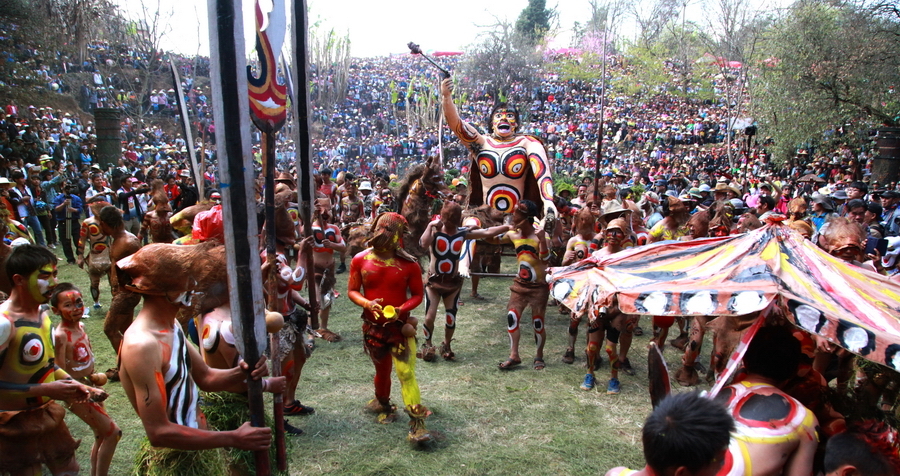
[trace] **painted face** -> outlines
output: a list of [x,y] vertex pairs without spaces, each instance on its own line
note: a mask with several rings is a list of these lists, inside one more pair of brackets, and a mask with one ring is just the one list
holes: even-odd
[[395,213],[385,213],[377,219],[373,232],[373,236],[369,242],[374,249],[383,251],[386,250],[390,251],[395,250],[400,247],[402,235],[406,227],[406,221],[403,216]]
[[605,230],[605,240],[606,244],[615,247],[619,247],[623,242],[625,238],[625,233],[619,228],[613,228]]
[[85,309],[83,299],[81,293],[73,290],[63,292],[58,295],[58,299],[56,309],[62,318],[67,321],[79,321],[82,317]]
[[500,109],[495,112],[492,117],[492,124],[495,135],[502,138],[508,138],[515,134],[518,125],[515,113],[512,111],[505,109]]
[[52,264],[48,264],[31,274],[28,278],[27,288],[32,297],[40,304],[47,303],[54,288],[57,284],[57,279],[58,271],[56,266]]

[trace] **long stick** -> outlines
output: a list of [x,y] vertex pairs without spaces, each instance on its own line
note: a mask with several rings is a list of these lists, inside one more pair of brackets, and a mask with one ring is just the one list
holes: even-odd
[[[236,344],[243,358],[253,366],[260,358],[260,343],[264,343],[266,338],[260,256],[255,223],[256,207],[253,167],[243,159],[250,156],[249,105],[241,3],[234,0],[208,0],[209,24],[216,27],[210,28],[211,72],[218,158],[221,174],[227,269],[229,278],[229,295],[232,312],[232,324]],[[250,379],[248,374],[248,395],[251,424],[256,427],[265,427],[262,381]],[[258,475],[271,475],[267,450],[255,452],[256,471]],[[254,226],[249,227],[251,218]]]
[[183,99],[184,93],[181,85],[181,81],[174,60],[170,64],[176,92],[176,103],[182,119],[181,124],[188,156],[189,157],[193,175],[201,201],[205,196],[205,182],[203,178],[203,171],[198,163],[195,152],[192,132],[189,120],[188,109]]
[[600,199],[599,180],[600,162],[603,156],[602,143],[603,145],[604,131],[605,101],[606,93],[606,77],[607,55],[607,35],[605,30],[604,32],[602,54],[601,90],[600,117],[598,128],[598,132],[597,149],[594,176],[594,184],[593,201],[598,203]]
[[[306,0],[294,0],[292,12],[292,41],[294,61],[291,62],[289,80],[287,84],[292,100],[295,121],[294,132],[296,151],[297,186],[299,203],[299,211],[304,225],[304,237],[312,236],[312,210],[315,197],[309,124],[310,108],[309,104],[308,41],[308,22]],[[318,327],[318,302],[312,253],[310,248],[305,257],[305,262],[309,303],[312,310],[310,314],[310,322],[314,329]],[[298,256],[298,261],[302,258]]]
[[[266,260],[268,264],[268,276],[264,277],[268,294],[267,307],[268,311],[278,311],[277,286],[275,207],[274,203],[275,147],[275,137],[273,129],[268,126],[262,135],[262,152],[266,157],[264,175],[265,184],[264,189],[266,244]],[[273,410],[275,426],[276,466],[279,471],[285,471],[287,467],[284,428],[283,397],[282,393],[275,393],[273,397]],[[273,334],[270,338],[270,351],[274,376],[279,376],[282,363],[278,353],[278,336]]]

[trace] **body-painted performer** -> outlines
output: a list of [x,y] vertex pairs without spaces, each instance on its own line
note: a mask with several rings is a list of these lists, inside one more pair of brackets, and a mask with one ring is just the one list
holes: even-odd
[[[132,286],[138,296],[144,297],[142,308],[123,336],[121,350],[119,354],[122,387],[141,420],[151,446],[186,450],[196,450],[229,447],[254,451],[269,448],[272,429],[265,427],[253,427],[247,422],[234,431],[209,431],[204,428],[203,420],[198,408],[198,387],[209,392],[227,391],[237,393],[246,392],[248,363],[241,361],[239,366],[226,370],[210,368],[203,360],[198,350],[188,341],[175,317],[183,307],[180,297],[189,290],[184,279],[163,283],[158,280],[147,294],[138,294],[142,287]],[[118,264],[123,274],[128,276],[133,283],[140,283],[147,264],[156,258],[145,256],[157,250],[151,249],[146,253],[139,252],[122,260]],[[263,390],[275,393],[283,391],[285,380],[283,376],[263,380]],[[265,358],[260,358],[250,377],[258,380],[267,373]]]
[[[101,373],[94,374],[94,358],[90,340],[81,322],[85,308],[81,292],[71,283],[62,283],[55,288],[50,300],[51,310],[63,319],[54,331],[54,346],[57,357],[57,365],[74,379],[88,385],[102,386],[106,381],[106,375]],[[69,403],[69,409],[91,427],[95,438],[90,454],[91,476],[105,476],[109,471],[109,467],[118,442],[121,437],[121,430],[107,413],[102,402],[89,402],[83,403]]]
[[158,179],[153,181],[152,187],[150,195],[152,203],[152,207],[145,213],[142,219],[140,231],[138,238],[142,240],[145,236],[151,243],[171,243],[175,238],[174,232],[170,220],[172,213],[172,209],[166,192],[163,188],[163,182]]
[[[574,226],[576,234],[567,241],[562,263],[563,266],[568,266],[588,257],[599,248],[599,242],[595,238],[595,231],[596,219],[589,208],[583,208],[575,215]],[[574,348],[578,333],[578,328],[582,319],[580,315],[570,311],[570,323],[568,329],[568,344],[562,360],[565,363],[570,364],[574,362],[575,357]]]
[[[110,250],[110,261],[111,285],[113,296],[104,324],[104,331],[114,349],[118,354],[122,336],[133,320],[133,312],[140,300],[139,296],[129,291],[125,290],[119,279],[121,271],[116,268],[117,262],[134,253],[140,249],[141,244],[137,237],[126,230],[122,214],[116,207],[109,206],[99,210],[100,232],[110,237],[111,241]],[[113,381],[118,377],[112,369],[109,376]]]
[[[305,338],[310,318],[304,308],[309,309],[309,304],[300,294],[306,279],[306,271],[303,265],[305,260],[301,258],[295,268],[291,268],[286,255],[286,250],[293,247],[295,240],[295,230],[291,217],[283,206],[279,207],[279,196],[276,194],[276,259],[277,287],[275,296],[267,295],[267,300],[275,300],[274,310],[284,317],[284,325],[278,333],[281,374],[287,378],[287,387],[283,395],[285,415],[308,415],[314,413],[314,409],[301,403],[296,397],[296,390],[303,368],[312,349],[305,346]],[[298,256],[305,257],[312,243],[313,237],[307,237],[300,242]],[[269,276],[267,253],[264,249],[261,254],[263,265],[263,276]],[[268,293],[268,285],[263,287]]]
[[535,231],[534,221],[538,213],[538,206],[530,200],[522,200],[516,206],[513,216],[513,229],[501,237],[485,240],[497,244],[512,243],[517,253],[518,272],[510,289],[511,293],[508,305],[507,323],[510,342],[510,357],[499,365],[499,370],[509,370],[521,364],[521,359],[519,354],[520,322],[524,310],[530,306],[537,347],[533,364],[534,370],[542,370],[545,366],[543,351],[545,340],[544,318],[549,296],[549,289],[546,279],[546,269],[550,251],[548,241],[542,229]]
[[517,134],[520,121],[518,110],[513,106],[502,103],[493,107],[488,125],[489,135],[482,135],[472,126],[461,119],[452,99],[452,78],[442,80],[441,87],[443,110],[449,127],[464,144],[468,146],[475,156],[470,181],[469,204],[473,206],[488,204],[504,213],[513,213],[520,200],[527,199],[540,204],[538,216],[543,218],[543,229],[551,230],[558,214],[553,201],[554,194],[551,173],[552,167],[543,144],[533,136]]
[[[617,347],[619,343],[622,328],[628,317],[619,312],[616,305],[608,307],[592,308],[590,312],[588,330],[588,342],[586,351],[587,359],[587,372],[580,388],[591,391],[595,386],[595,373],[596,363],[604,336],[606,337],[606,351],[610,364],[610,379],[607,386],[607,394],[614,395],[620,393],[620,383],[618,379],[618,373],[620,366]],[[623,250],[628,228],[626,220],[630,217],[612,219],[606,227],[604,234],[604,247],[592,255],[599,258],[613,254]]]
[[312,235],[314,239],[313,252],[313,260],[318,299],[321,308],[319,314],[319,325],[317,331],[322,338],[330,342],[336,342],[342,339],[340,335],[328,329],[328,324],[335,280],[335,252],[341,253],[347,248],[343,239],[340,228],[329,222],[332,213],[330,201],[326,198],[318,198],[315,202],[315,214],[312,227]]
[[407,227],[406,220],[399,214],[390,212],[379,215],[373,224],[373,236],[369,242],[371,247],[356,255],[351,261],[348,295],[351,301],[362,308],[364,346],[375,367],[375,398],[368,403],[366,409],[378,415],[378,422],[385,423],[396,421],[396,407],[390,400],[392,365],[396,368],[406,412],[410,418],[409,441],[416,444],[428,442],[432,439],[425,426],[425,420],[430,411],[421,403],[419,387],[415,375],[416,319],[409,314],[422,302],[424,292],[420,267],[414,258],[400,248],[403,234]]
[[640,470],[633,470],[623,467],[612,468],[605,476],[714,476],[722,468],[730,439],[730,434],[734,429],[734,421],[722,405],[692,392],[671,395],[661,401],[644,423],[642,431],[642,445],[646,466]]
[[54,475],[76,475],[80,469],[74,454],[79,443],[72,438],[64,421],[65,410],[54,400],[83,403],[91,399],[100,400],[105,393],[91,388],[73,379],[56,365],[50,318],[39,306],[48,302],[56,284],[57,258],[51,251],[43,247],[26,244],[15,247],[6,261],[6,272],[13,286],[9,299],[0,305],[0,469],[15,475],[28,475],[41,474],[41,465],[46,466]]
[[718,474],[730,476],[744,475],[757,476],[777,475],[794,476],[808,476],[813,474],[813,462],[818,444],[817,431],[818,423],[813,413],[798,401],[778,388],[796,374],[800,356],[800,344],[787,327],[761,327],[749,345],[743,359],[746,375],[722,390],[716,399],[726,404],[736,424],[724,465]]
[[465,240],[489,238],[507,232],[510,227],[505,225],[475,230],[460,226],[462,222],[462,210],[458,202],[446,201],[443,206],[439,218],[430,222],[420,240],[420,246],[430,250],[430,262],[427,282],[425,286],[426,310],[424,329],[425,342],[419,356],[428,362],[435,358],[435,348],[431,341],[438,307],[443,299],[445,311],[445,336],[440,348],[440,354],[446,360],[453,360],[455,356],[450,346],[455,330],[459,298],[464,280],[458,271],[459,263]]
[[[102,308],[100,301],[100,281],[105,274],[112,289],[111,261],[109,254],[109,246],[110,238],[102,232],[99,219],[100,210],[111,205],[107,202],[101,201],[96,201],[90,205],[91,216],[83,221],[81,225],[80,238],[77,248],[76,264],[83,269],[86,263],[90,281],[90,291],[94,309]],[[89,250],[86,256],[85,249]]]

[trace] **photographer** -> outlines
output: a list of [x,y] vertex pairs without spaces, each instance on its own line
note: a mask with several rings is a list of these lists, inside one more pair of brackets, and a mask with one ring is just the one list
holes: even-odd
[[53,218],[55,219],[60,241],[61,242],[68,264],[76,264],[75,256],[73,252],[73,243],[77,248],[80,227],[79,222],[82,206],[82,200],[77,194],[77,185],[67,183],[63,183],[63,193],[57,195],[53,202]]
[[133,188],[138,179],[134,178],[130,173],[124,173],[121,178],[121,186],[117,191],[118,206],[123,212],[123,217],[125,229],[136,236],[140,234],[140,227],[143,217],[143,210],[141,205],[140,198],[135,196],[149,191],[149,186],[143,186],[140,188]]

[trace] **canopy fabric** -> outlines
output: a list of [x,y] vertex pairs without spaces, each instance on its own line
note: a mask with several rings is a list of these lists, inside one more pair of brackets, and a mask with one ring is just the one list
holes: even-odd
[[628,250],[601,258],[590,257],[571,266],[551,269],[550,285],[553,296],[578,315],[583,315],[592,309],[615,304],[625,314],[692,316],[750,316],[773,304],[794,324],[867,359],[900,370],[900,285],[879,274],[848,264],[829,255],[795,232],[780,224],[770,224],[749,233],[721,238],[710,238],[684,242],[663,242]]

